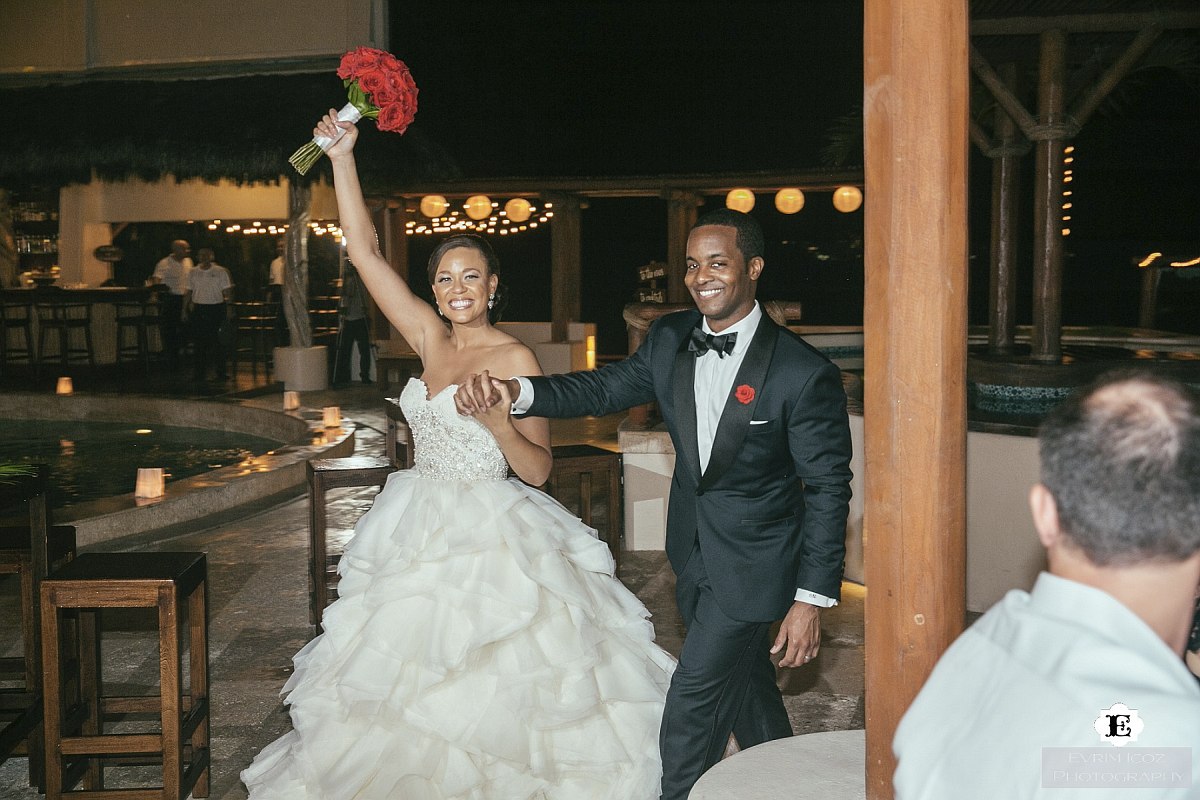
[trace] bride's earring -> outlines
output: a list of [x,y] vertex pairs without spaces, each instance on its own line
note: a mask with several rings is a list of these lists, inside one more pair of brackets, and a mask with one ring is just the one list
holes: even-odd
[[439,316],[445,316],[443,310],[440,305],[440,303],[436,303],[435,305]]
[[491,293],[488,300],[487,307],[490,309],[494,308],[495,304],[495,293]]

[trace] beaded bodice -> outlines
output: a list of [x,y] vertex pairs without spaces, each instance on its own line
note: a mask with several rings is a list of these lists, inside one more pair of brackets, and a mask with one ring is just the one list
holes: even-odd
[[413,469],[423,477],[447,480],[504,480],[508,474],[508,465],[492,434],[476,419],[458,414],[454,401],[455,384],[448,386],[432,398],[428,396],[428,390],[422,379],[413,377],[409,380],[400,395],[400,404],[410,427],[415,448]]

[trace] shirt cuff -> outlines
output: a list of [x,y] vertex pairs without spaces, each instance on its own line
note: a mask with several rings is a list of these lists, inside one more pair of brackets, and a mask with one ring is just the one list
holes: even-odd
[[516,376],[514,379],[519,383],[520,389],[519,395],[517,400],[513,402],[510,414],[521,415],[526,413],[532,404],[534,397],[534,391],[531,383],[527,377]]
[[794,600],[801,602],[809,603],[818,607],[827,608],[835,606],[839,604],[837,600],[828,597],[808,590],[797,589]]

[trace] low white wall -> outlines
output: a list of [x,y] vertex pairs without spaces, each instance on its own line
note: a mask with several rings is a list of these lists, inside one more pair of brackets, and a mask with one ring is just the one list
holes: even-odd
[[[1038,479],[1036,438],[969,431],[967,447],[967,609],[984,612],[1013,588],[1028,589],[1044,565],[1044,554],[1033,528],[1027,505],[1028,490]],[[623,454],[625,489],[625,540],[628,550],[663,549],[665,545],[666,509],[675,457],[668,433],[661,428],[650,431],[619,431],[619,445]],[[847,531],[846,579],[860,583],[864,581],[864,561],[869,555],[869,532],[863,529],[865,486],[870,479],[864,464],[863,417],[851,414],[850,425],[853,448],[851,467],[854,473]],[[910,480],[921,480],[923,476],[913,475]]]
[[552,374],[591,369],[595,367],[595,343],[596,327],[594,323],[569,322],[567,342],[550,342],[552,326],[550,322],[500,322],[497,327],[516,337],[533,350],[545,374]]

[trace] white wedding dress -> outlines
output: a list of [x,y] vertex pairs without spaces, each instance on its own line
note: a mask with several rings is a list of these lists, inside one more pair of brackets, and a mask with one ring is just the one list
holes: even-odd
[[415,442],[415,467],[392,474],[371,508],[359,521],[340,561],[339,598],[324,612],[324,632],[294,656],[295,672],[283,687],[295,729],[266,747],[241,775],[253,800],[602,800],[652,800],[658,797],[661,771],[657,740],[662,708],[674,660],[655,644],[646,608],[614,578],[611,554],[586,526],[549,496],[507,476],[507,464],[492,436],[477,420],[457,414],[451,386],[429,399],[425,385],[414,377],[399,397]]

